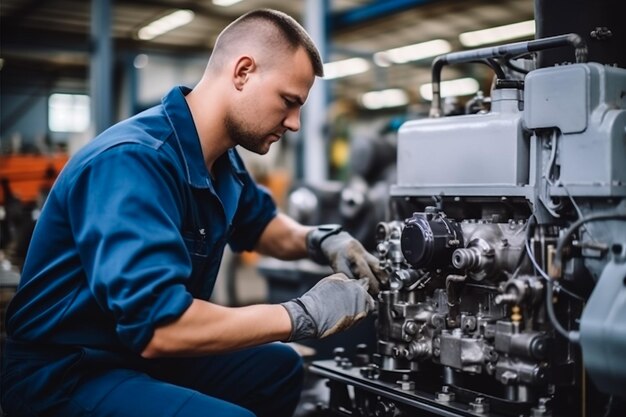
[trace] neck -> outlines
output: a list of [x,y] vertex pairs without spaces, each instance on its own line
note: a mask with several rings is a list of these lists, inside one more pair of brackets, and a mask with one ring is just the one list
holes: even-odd
[[226,103],[225,96],[217,83],[212,83],[204,77],[198,84],[186,97],[187,102],[199,137],[204,160],[208,170],[212,172],[215,161],[229,149],[236,145],[228,138],[224,125],[225,110],[224,103]]

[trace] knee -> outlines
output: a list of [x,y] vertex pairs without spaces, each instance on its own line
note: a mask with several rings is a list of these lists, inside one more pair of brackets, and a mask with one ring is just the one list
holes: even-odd
[[291,347],[287,345],[283,344],[276,344],[275,350],[277,350],[275,358],[279,358],[281,373],[287,375],[292,375],[296,378],[301,379],[303,375],[303,360],[301,356]]

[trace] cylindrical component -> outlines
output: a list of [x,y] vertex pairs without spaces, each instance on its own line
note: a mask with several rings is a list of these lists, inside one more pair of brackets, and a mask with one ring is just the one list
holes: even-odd
[[406,220],[406,224],[402,232],[401,239],[401,246],[402,252],[405,258],[414,268],[435,267],[444,267],[450,265],[452,252],[463,243],[462,233],[459,225],[455,221],[447,219],[442,213],[414,213],[412,217]]
[[425,341],[418,342],[414,341],[409,344],[407,352],[406,358],[410,360],[420,359],[430,357],[432,349],[429,343]]
[[510,354],[527,357],[538,360],[543,359],[547,356],[549,344],[548,343],[548,339],[544,333],[536,332],[526,332],[522,333],[516,334],[511,337],[510,346]]
[[466,248],[460,248],[455,250],[452,257],[452,262],[455,268],[466,271],[471,278],[478,281],[490,276],[495,272],[494,269],[496,261],[495,257],[496,253],[491,244],[482,238],[476,238],[471,240]]
[[452,259],[453,266],[458,269],[472,269],[477,268],[480,264],[480,254],[478,248],[459,248],[454,251]]

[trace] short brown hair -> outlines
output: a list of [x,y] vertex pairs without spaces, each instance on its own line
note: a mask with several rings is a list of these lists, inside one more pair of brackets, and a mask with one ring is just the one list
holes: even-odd
[[249,37],[253,33],[257,36],[259,28],[258,23],[264,23],[268,29],[266,36],[270,41],[268,46],[274,47],[282,41],[292,50],[301,47],[305,49],[310,59],[315,75],[323,77],[323,63],[317,48],[304,28],[292,17],[280,11],[269,9],[257,9],[244,14],[230,24],[221,32],[216,41],[209,65],[221,66],[223,59],[238,41],[245,37]]

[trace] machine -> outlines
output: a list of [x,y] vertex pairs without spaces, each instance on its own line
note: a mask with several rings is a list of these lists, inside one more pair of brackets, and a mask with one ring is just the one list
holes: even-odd
[[[430,118],[406,122],[398,132],[397,179],[391,190],[391,217],[376,227],[376,253],[391,278],[377,299],[377,346],[360,346],[356,355],[348,358],[338,348],[334,359],[313,362],[310,371],[328,380],[330,398],[326,408],[330,415],[391,417],[412,416],[615,416],[626,395],[626,172],[626,68],[588,61],[587,43],[575,33],[507,45],[453,53],[439,57],[433,63],[433,98]],[[493,67],[496,77],[489,97],[478,96],[467,105],[467,114],[444,117],[439,86],[443,66],[478,61]],[[536,61],[515,58],[555,48],[569,49],[571,62],[536,68]]]

